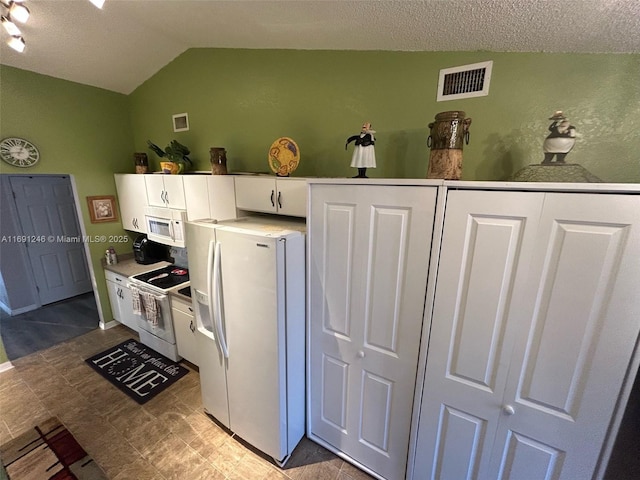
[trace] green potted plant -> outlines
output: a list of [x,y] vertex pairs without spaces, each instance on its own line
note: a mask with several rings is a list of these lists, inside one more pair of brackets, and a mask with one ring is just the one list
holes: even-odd
[[193,164],[189,157],[190,151],[187,147],[181,144],[176,140],[172,140],[163,151],[160,147],[148,140],[147,142],[149,149],[153,151],[161,158],[166,158],[168,161],[160,162],[163,173],[181,173],[187,169],[187,164],[190,168]]

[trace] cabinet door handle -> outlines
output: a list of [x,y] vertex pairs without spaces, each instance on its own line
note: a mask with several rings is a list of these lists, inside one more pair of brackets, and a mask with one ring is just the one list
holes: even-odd
[[275,207],[274,197],[275,193],[275,192],[273,189],[271,192],[270,200],[273,207]]
[[136,218],[133,218],[132,221],[132,225],[135,227],[133,228],[138,228],[136,222]]
[[165,202],[168,206],[169,204],[168,191],[165,191]]
[[281,192],[278,192],[277,203],[278,201],[278,206],[281,210],[282,207],[281,198]]
[[195,327],[193,323],[193,320],[190,321],[190,325],[189,327],[192,333],[196,332],[195,331]]
[[164,203],[166,203],[164,196],[165,193],[163,189],[161,192],[161,201]]

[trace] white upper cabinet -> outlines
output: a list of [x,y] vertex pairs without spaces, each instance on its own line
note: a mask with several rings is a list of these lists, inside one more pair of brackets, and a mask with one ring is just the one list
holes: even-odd
[[120,210],[122,224],[124,229],[142,233],[146,233],[146,224],[144,216],[144,210],[147,205],[147,200],[145,178],[147,176],[140,174],[116,174],[114,175]]
[[403,480],[405,476],[426,289],[437,192],[437,187],[310,184],[309,248],[309,300],[310,362],[309,430],[311,438],[322,441],[333,450],[342,452],[355,462],[388,480]]
[[305,178],[298,178],[267,176],[235,176],[236,203],[237,209],[301,217],[306,217],[307,201],[307,184]]
[[187,216],[190,221],[209,218],[221,220],[237,218],[235,199],[235,189],[233,176],[223,175],[186,175],[183,178]]
[[183,210],[186,210],[185,193],[182,175],[148,174],[144,176],[146,187],[147,200],[149,206],[164,207]]

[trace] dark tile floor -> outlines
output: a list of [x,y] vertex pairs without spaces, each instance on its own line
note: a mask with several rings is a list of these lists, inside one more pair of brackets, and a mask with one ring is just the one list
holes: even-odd
[[99,320],[94,294],[91,292],[42,307],[42,308],[11,317],[0,308],[0,332],[9,360],[14,360],[48,348],[98,328]]

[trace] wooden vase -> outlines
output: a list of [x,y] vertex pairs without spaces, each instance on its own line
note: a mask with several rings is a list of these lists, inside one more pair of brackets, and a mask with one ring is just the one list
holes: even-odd
[[227,175],[227,165],[226,152],[225,148],[221,147],[210,147],[210,157],[212,173],[214,175]]
[[471,118],[465,118],[465,111],[450,111],[437,114],[434,122],[429,124],[430,132],[427,145],[431,148],[427,175],[427,179],[438,179],[459,180],[462,175],[463,144],[469,142],[469,126],[472,120]]

